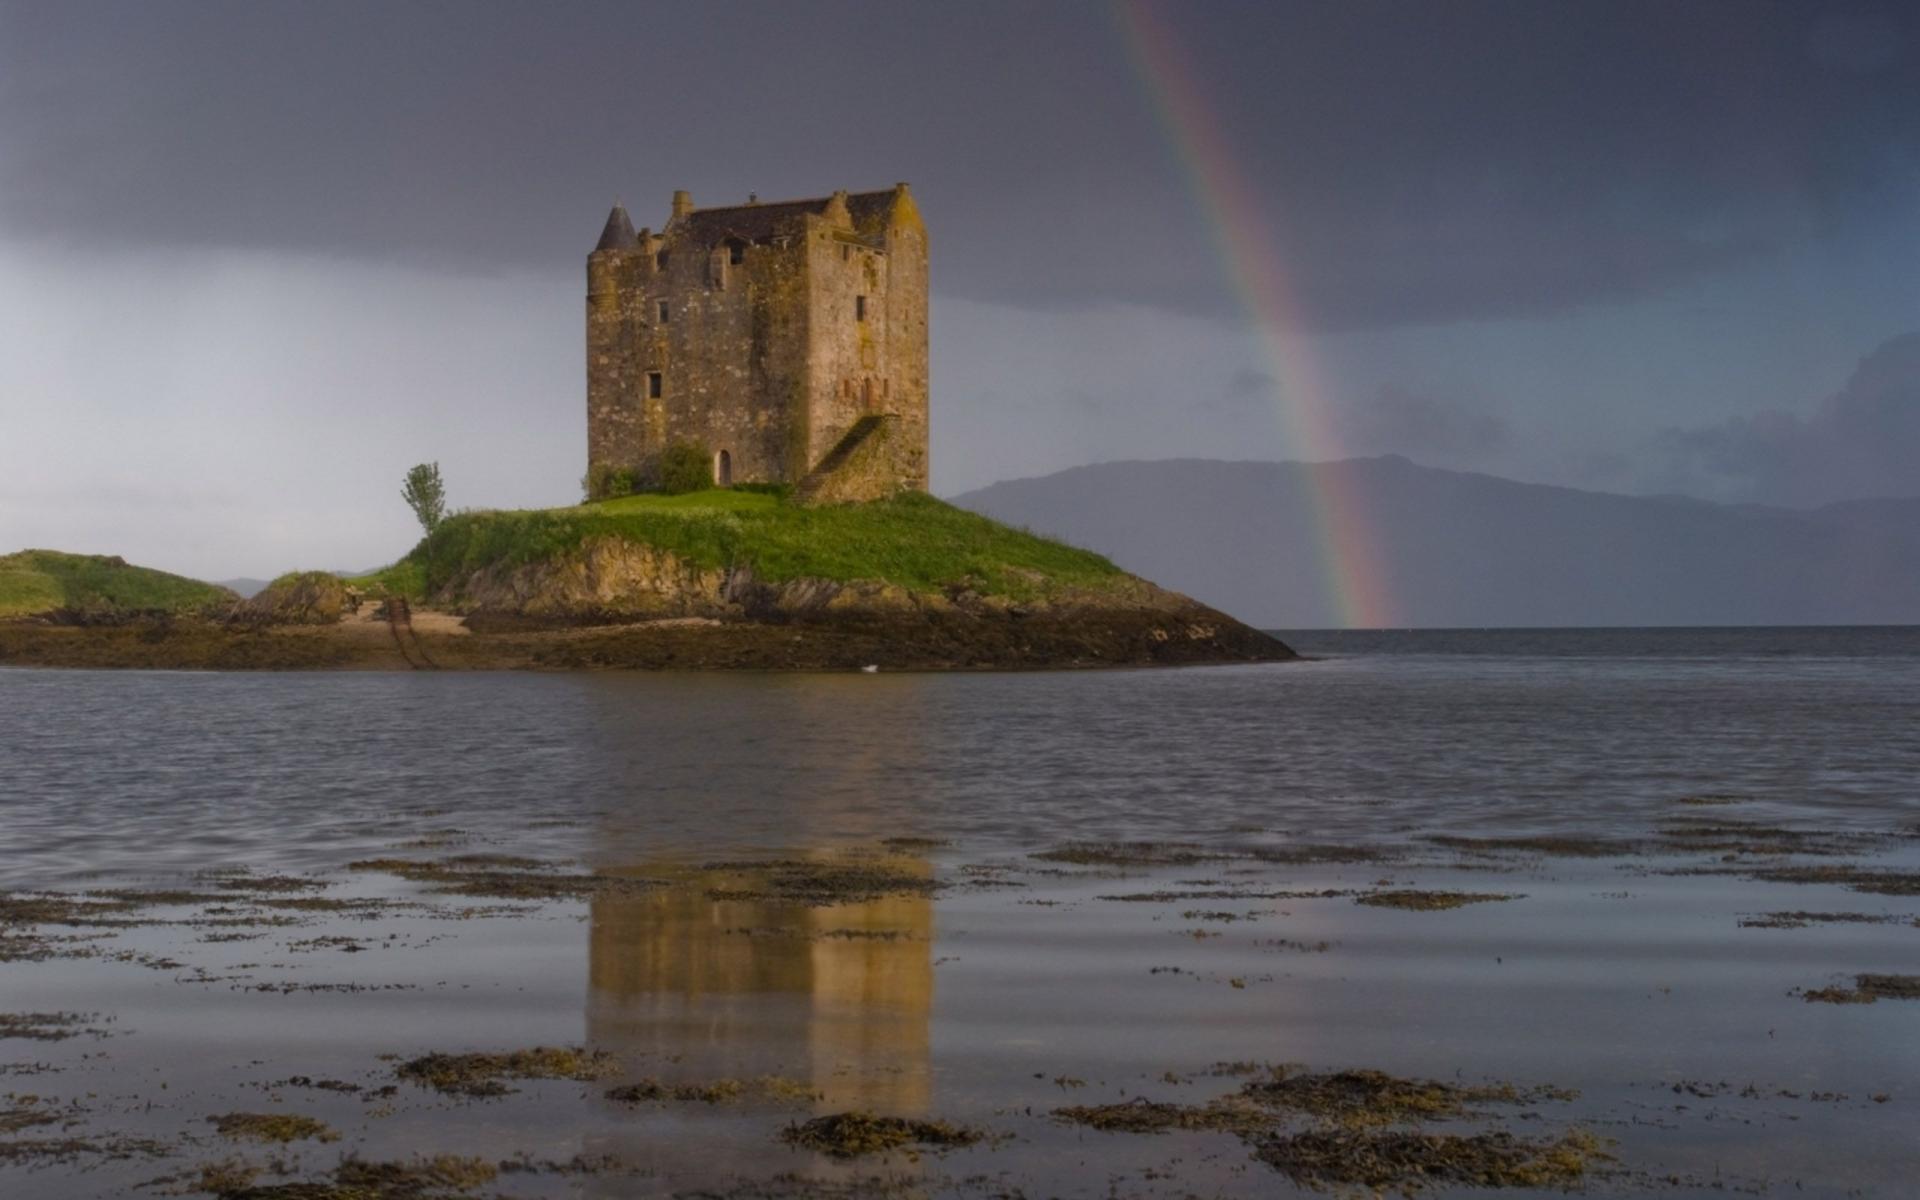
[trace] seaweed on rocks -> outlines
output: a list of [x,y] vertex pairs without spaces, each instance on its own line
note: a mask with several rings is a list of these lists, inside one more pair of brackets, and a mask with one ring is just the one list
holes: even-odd
[[1524,1138],[1502,1131],[1465,1135],[1402,1131],[1319,1129],[1266,1139],[1255,1148],[1255,1156],[1297,1183],[1318,1189],[1354,1186],[1413,1194],[1432,1186],[1563,1189],[1579,1184],[1595,1165],[1611,1160],[1599,1138],[1575,1129],[1557,1139]]
[[603,1078],[616,1068],[612,1055],[575,1047],[542,1047],[498,1053],[428,1054],[403,1062],[394,1071],[399,1078],[450,1095],[481,1097],[501,1096],[516,1090],[507,1086],[502,1080],[560,1079],[590,1081]]
[[1368,906],[1392,908],[1413,911],[1439,911],[1459,908],[1471,904],[1504,901],[1522,898],[1521,894],[1507,893],[1478,893],[1458,891],[1412,889],[1370,891],[1355,898],[1355,903]]
[[780,1138],[789,1144],[837,1158],[847,1159],[913,1146],[952,1148],[970,1146],[984,1139],[985,1134],[976,1129],[944,1121],[885,1116],[850,1110],[792,1124],[781,1131]]

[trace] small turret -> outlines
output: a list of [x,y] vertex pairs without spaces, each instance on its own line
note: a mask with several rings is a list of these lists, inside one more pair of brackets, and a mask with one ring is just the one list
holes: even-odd
[[673,195],[671,212],[674,219],[683,218],[693,211],[693,204],[690,193],[685,190],[676,190]]
[[841,190],[832,194],[822,214],[825,220],[834,227],[844,229],[852,227],[852,218],[848,203],[848,192]]
[[598,242],[595,247],[595,252],[611,250],[631,250],[637,247],[636,235],[628,214],[622,205],[616,202],[610,213]]

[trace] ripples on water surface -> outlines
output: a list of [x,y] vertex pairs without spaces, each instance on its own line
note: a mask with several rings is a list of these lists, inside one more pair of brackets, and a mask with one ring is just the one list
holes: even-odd
[[[0,1065],[0,1088],[82,1103],[72,1133],[154,1141],[135,1152],[0,1157],[0,1195],[103,1195],[232,1154],[271,1156],[215,1137],[203,1118],[235,1109],[309,1112],[346,1136],[299,1151],[294,1180],[325,1172],[345,1153],[388,1159],[423,1151],[602,1162],[598,1171],[505,1174],[476,1194],[663,1194],[775,1177],[954,1192],[1271,1194],[1291,1186],[1227,1133],[1098,1133],[1046,1119],[1051,1108],[1148,1096],[1199,1104],[1240,1082],[1197,1074],[1218,1060],[1256,1060],[1579,1088],[1584,1096],[1512,1129],[1592,1128],[1637,1175],[1598,1180],[1600,1191],[1746,1186],[1813,1195],[1895,1194],[1914,1170],[1920,1001],[1813,1005],[1788,992],[1920,968],[1920,898],[1753,879],[1767,864],[1861,862],[1912,872],[1920,793],[1920,633],[1910,629],[1289,635],[1315,663],[1206,670],[993,675],[239,674],[0,672],[0,859],[12,890],[177,885],[210,868],[317,877],[329,895],[431,900],[366,919],[293,910],[305,925],[237,925],[230,941],[203,904],[130,927],[82,928],[88,955],[0,961],[0,1012],[95,1012],[106,1039],[0,1040]],[[787,1076],[819,1094],[810,1104],[617,1105],[596,1084],[532,1081],[505,1099],[453,1101],[410,1087],[382,1099],[383,1055],[540,1045],[589,1043],[618,1054],[623,1078]],[[451,921],[447,899],[349,861],[462,853],[530,856],[673,885]],[[830,906],[749,897],[701,864],[874,847],[892,837],[946,843],[879,859],[951,886]],[[786,1120],[850,1108],[964,1120],[1010,1136],[987,1147],[841,1167],[773,1140]],[[1444,852],[1425,838],[1564,836],[1635,842],[1717,823],[1754,832],[1732,850],[1578,857]],[[1238,857],[1184,864],[1045,864],[1031,852],[1091,839],[1175,841]],[[1411,886],[1525,895],[1450,911],[1407,912],[1355,904],[1354,893]],[[1875,919],[1743,929],[1743,915],[1813,909]],[[1286,862],[1301,842],[1386,851],[1388,861]],[[52,1121],[12,1131],[0,1115],[0,1145],[59,1134]],[[274,1086],[296,1076],[345,1079],[361,1092]],[[1185,890],[1224,898],[1117,901],[1099,897]],[[1258,899],[1253,892],[1325,890],[1337,897]],[[1727,806],[1680,806],[1701,793],[1738,798]]]

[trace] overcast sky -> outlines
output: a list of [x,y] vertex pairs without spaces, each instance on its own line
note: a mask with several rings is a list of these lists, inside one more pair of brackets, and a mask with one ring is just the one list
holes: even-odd
[[[437,458],[456,506],[541,505],[575,500],[584,464],[583,263],[614,197],[657,227],[676,187],[709,204],[912,183],[933,245],[933,486],[943,493],[1100,460],[1185,456],[1276,458],[1385,453],[1540,482],[1801,505],[1920,489],[1920,5],[1889,4],[1356,2],[1164,4],[1130,18],[1105,3],[85,3],[0,1],[0,551],[31,545],[107,553],[206,577],[376,565],[401,553],[415,536],[396,490],[408,464]],[[1222,258],[1270,250],[1297,303],[1292,347],[1317,365],[1336,436],[1313,446],[1290,441],[1290,367],[1272,361]],[[1220,239],[1209,215],[1222,164],[1245,183],[1260,236]],[[1169,105],[1202,118],[1214,163],[1164,115]]]

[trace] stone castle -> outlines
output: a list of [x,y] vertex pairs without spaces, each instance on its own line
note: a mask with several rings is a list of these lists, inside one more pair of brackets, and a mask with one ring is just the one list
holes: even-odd
[[660,232],[636,231],[625,209],[616,204],[588,261],[587,332],[588,487],[615,471],[628,470],[643,484],[658,477],[662,451],[675,444],[698,445],[711,456],[715,484],[786,483],[805,501],[826,502],[873,499],[926,487],[928,472],[927,234],[906,183],[889,189],[799,200],[696,209],[687,191],[674,193],[670,218]]

